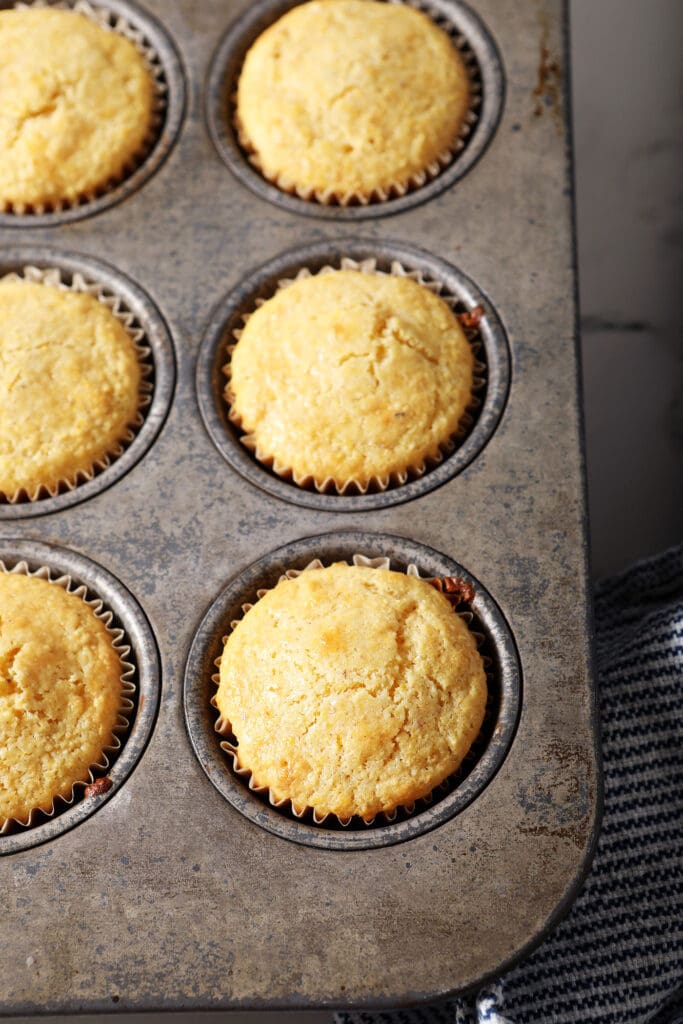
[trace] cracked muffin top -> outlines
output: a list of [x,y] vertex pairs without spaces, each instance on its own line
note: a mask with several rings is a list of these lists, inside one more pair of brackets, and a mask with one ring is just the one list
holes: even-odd
[[122,324],[105,304],[91,295],[22,280],[0,279],[0,493],[10,500],[23,491],[33,500],[44,487],[53,494],[61,484],[76,485],[81,475],[90,476],[101,459],[121,453],[120,443],[138,414],[141,370],[134,342]]
[[343,819],[356,815],[368,818],[424,797],[459,766],[481,728],[486,702],[486,677],[473,635],[445,597],[426,581],[394,571],[338,563],[325,569],[311,569],[291,580],[283,580],[249,609],[228,637],[222,655],[216,705],[236,738],[239,765],[250,770],[257,785],[268,787],[276,800],[289,799],[298,812],[311,807],[320,815],[331,813]]
[[272,460],[276,472],[290,472],[301,486],[312,481],[321,489],[331,480],[340,492],[352,481],[364,489],[374,479],[386,483],[411,469],[422,471],[426,459],[438,457],[441,447],[453,436],[471,399],[474,361],[472,351],[456,315],[444,300],[413,280],[392,275],[342,269],[300,279],[275,294],[249,317],[232,355],[225,398],[231,405],[231,416],[247,434],[245,441],[262,461]]
[[0,571],[0,790],[0,820],[13,818],[25,823],[33,809],[49,812],[56,797],[70,798],[74,783],[89,781],[89,767],[101,759],[103,748],[111,743],[121,700],[121,664],[106,627],[83,600],[45,579]]
[[130,162],[139,155],[151,128],[154,86],[142,57],[131,41],[98,25],[93,19],[69,10],[38,8],[0,11],[0,207],[43,206],[76,201],[120,178]]
[[292,9],[260,35],[247,54],[238,84],[236,120],[242,143],[255,154],[254,161],[266,177],[285,189],[336,197],[342,202],[353,196],[366,201],[376,193],[402,192],[433,164],[449,160],[469,105],[469,82],[463,61],[448,35],[426,15],[406,5],[364,0],[313,0]]

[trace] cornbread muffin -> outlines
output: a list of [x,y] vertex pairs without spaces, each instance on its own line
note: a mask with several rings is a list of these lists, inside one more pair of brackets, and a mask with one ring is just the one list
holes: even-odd
[[73,783],[89,781],[89,766],[101,760],[103,749],[111,743],[121,700],[121,664],[106,628],[84,601],[45,579],[0,572],[0,821],[10,818],[25,822],[34,808],[49,812],[56,797],[70,798]]
[[20,491],[34,499],[42,488],[54,492],[62,481],[74,485],[78,474],[90,474],[97,462],[116,449],[138,412],[141,370],[134,342],[108,307],[91,295],[20,280],[0,279],[0,493],[10,499]]
[[449,161],[469,106],[469,86],[465,65],[447,34],[426,15],[410,7],[371,0],[313,0],[292,9],[258,37],[248,53],[238,82],[236,120],[242,144],[256,155],[254,161],[266,177],[286,189],[344,201],[352,196],[367,200],[377,193],[404,192],[410,183],[423,183],[423,173],[435,163]]
[[331,813],[343,819],[356,815],[369,818],[425,796],[458,767],[480,730],[486,703],[486,681],[482,661],[471,633],[444,596],[425,581],[394,571],[341,564],[304,572],[295,579],[281,581],[245,614],[228,638],[221,658],[216,706],[237,739],[239,766],[250,769],[255,783],[268,788],[275,800],[289,799],[298,811],[311,807],[320,815]]
[[424,460],[437,457],[441,448],[454,434],[471,398],[474,361],[471,348],[455,315],[445,301],[416,281],[392,275],[340,270],[300,279],[264,303],[248,320],[231,357],[226,397],[231,406],[231,417],[240,424],[260,460],[273,460],[276,472],[290,470],[297,484],[313,480],[320,489],[331,479],[340,492],[352,481],[364,490],[373,478],[388,483],[388,478],[411,469],[424,470]]
[[99,26],[93,19],[71,11],[51,8],[0,10],[0,209],[15,206],[43,206],[75,201],[120,178],[129,163],[138,156],[150,132],[155,87],[143,59],[133,43],[121,35]]

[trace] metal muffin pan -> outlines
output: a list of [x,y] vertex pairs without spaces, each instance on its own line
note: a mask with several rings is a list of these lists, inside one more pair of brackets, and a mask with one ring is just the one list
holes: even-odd
[[246,53],[259,35],[292,7],[297,6],[297,0],[257,0],[231,25],[220,42],[211,62],[205,93],[205,114],[209,131],[220,157],[241,182],[261,197],[296,214],[318,217],[348,220],[367,219],[405,211],[432,198],[461,178],[471,169],[487,147],[499,122],[504,99],[504,78],[500,56],[495,41],[478,15],[463,0],[391,0],[409,3],[428,13],[461,45],[477,89],[478,104],[474,112],[476,119],[460,151],[448,166],[421,187],[410,190],[407,194],[384,201],[346,207],[328,206],[287,193],[265,179],[249,160],[249,156],[239,143],[233,122],[234,108],[233,98]]
[[[185,111],[186,97],[185,76],[177,48],[159,20],[130,0],[109,0],[105,3],[94,1],[93,7],[110,13],[109,21],[113,27],[121,17],[142,34],[144,41],[153,47],[159,60],[162,73],[161,78],[164,88],[164,104],[158,133],[149,151],[134,169],[115,187],[100,190],[96,197],[51,212],[19,214],[0,212],[0,230],[6,227],[56,225],[68,223],[99,213],[124,200],[142,186],[161,167],[177,138]],[[73,7],[77,0],[48,0],[48,5]],[[0,0],[0,10],[15,7],[13,0]]]
[[[566,48],[561,0],[478,0],[477,15],[499,47],[507,79],[505,111],[483,157],[450,187],[420,190],[420,206],[391,201],[349,239],[355,210],[325,209],[317,221],[299,214],[299,206],[273,204],[227,171],[205,126],[206,82],[217,42],[237,19],[257,7],[244,0],[147,0],[146,11],[161,24],[185,71],[189,106],[180,136],[162,167],[134,193],[78,223],[21,216],[3,220],[0,255],[6,264],[45,257],[60,266],[98,264],[108,286],[119,289],[140,320],[158,313],[164,351],[176,350],[177,382],[170,382],[151,444],[137,464],[90,491],[78,487],[78,507],[56,500],[0,527],[4,558],[49,544],[49,559],[89,559],[123,589],[117,613],[132,636],[130,609],[139,604],[158,648],[161,684],[158,712],[147,744],[124,746],[137,765],[90,815],[37,846],[0,856],[0,1013],[7,1015],[82,1011],[359,1006],[396,1007],[465,990],[496,974],[538,942],[570,904],[585,875],[596,840],[601,798],[586,561],[585,492],[577,370],[571,181],[565,95],[536,96],[544,59],[564,63]],[[504,717],[499,760],[482,787],[426,830],[377,847],[342,850],[289,841],[241,813],[212,784],[192,747],[183,710],[183,673],[207,656],[211,640],[202,616],[218,614],[228,591],[280,559],[279,549],[299,552],[312,543],[344,553],[349,530],[369,548],[390,541],[397,564],[411,551],[424,553],[425,566],[458,564],[482,584],[509,630],[503,650],[514,651],[520,667],[519,714]],[[348,249],[350,242],[381,260],[401,248],[482,294],[501,338],[500,367],[510,366],[494,430],[459,471],[399,504],[345,506],[338,497],[316,508],[272,491],[232,468],[205,430],[208,340],[226,311],[225,296],[249,296],[265,265]],[[135,647],[140,676],[157,671],[154,643]],[[73,572],[97,589],[106,577],[86,567]],[[200,668],[192,677],[199,689],[209,685]],[[440,0],[456,18],[465,6]],[[214,737],[198,729],[208,755]]]
[[113,625],[123,629],[126,643],[132,649],[125,659],[134,665],[135,673],[132,679],[136,689],[132,697],[135,707],[130,716],[131,727],[120,738],[122,746],[117,753],[109,755],[110,766],[105,775],[112,785],[107,791],[86,799],[76,799],[71,806],[29,828],[16,827],[13,831],[1,837],[0,856],[28,849],[58,837],[96,812],[123,784],[133,770],[150,736],[158,708],[160,683],[158,654],[155,641],[148,622],[138,603],[120,582],[101,566],[80,554],[54,545],[18,539],[1,539],[0,544],[0,558],[9,569],[24,560],[31,571],[44,567],[49,568],[52,579],[69,574],[76,585],[86,585],[89,599],[99,598],[114,615]]
[[[297,504],[328,511],[360,511],[385,507],[412,499],[439,486],[463,469],[481,451],[492,435],[503,412],[509,387],[510,359],[504,329],[490,301],[465,274],[429,253],[406,245],[386,240],[380,243],[347,238],[340,241],[316,243],[281,254],[253,272],[219,303],[204,336],[197,364],[197,388],[200,411],[210,436],[227,461],[248,480],[277,497]],[[444,293],[456,297],[463,312],[482,307],[481,350],[476,357],[486,364],[484,391],[476,393],[482,406],[473,414],[474,424],[453,452],[419,478],[377,493],[349,495],[329,494],[303,488],[280,477],[258,461],[240,442],[241,432],[230,422],[224,395],[226,379],[223,370],[227,360],[227,346],[234,342],[231,330],[242,326],[242,313],[253,311],[257,298],[272,296],[279,280],[294,277],[303,267],[315,272],[324,266],[338,264],[344,256],[354,260],[377,259],[378,270],[387,270],[395,259],[407,270],[420,270],[428,280],[442,283]]]
[[[227,586],[210,606],[194,637],[185,672],[184,709],[190,741],[205,772],[221,794],[246,817],[276,835],[305,844],[333,850],[355,850],[375,848],[399,842],[427,832],[458,813],[484,789],[502,763],[514,735],[521,698],[521,675],[513,637],[492,596],[456,562],[426,547],[403,538],[379,534],[346,531],[303,539],[275,550],[251,565]],[[441,792],[435,791],[429,807],[416,808],[413,814],[399,816],[396,822],[384,824],[379,817],[371,826],[356,822],[346,830],[333,820],[320,825],[311,824],[270,806],[267,800],[255,794],[231,768],[214,727],[218,716],[209,703],[216,690],[211,678],[222,649],[221,638],[230,632],[230,622],[241,616],[242,604],[255,601],[258,588],[271,589],[287,569],[301,569],[318,557],[325,565],[337,561],[350,561],[355,554],[392,558],[392,568],[404,571],[413,563],[422,577],[460,576],[475,585],[472,630],[484,636],[481,653],[491,661],[487,715],[474,750],[450,785]]]

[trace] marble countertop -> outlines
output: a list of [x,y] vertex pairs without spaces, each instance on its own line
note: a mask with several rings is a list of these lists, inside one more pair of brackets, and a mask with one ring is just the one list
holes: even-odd
[[593,575],[599,577],[617,571],[632,561],[683,540],[683,98],[679,42],[683,28],[683,6],[676,0],[599,0],[571,0],[571,24],[579,270],[586,440]]

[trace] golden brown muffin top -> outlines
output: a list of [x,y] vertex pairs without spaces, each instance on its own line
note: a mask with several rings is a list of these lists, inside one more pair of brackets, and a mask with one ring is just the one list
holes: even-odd
[[245,615],[228,638],[220,662],[220,682],[215,704],[237,738],[239,765],[251,770],[255,783],[269,788],[275,799],[289,799],[297,809],[312,808],[321,814],[373,816],[423,797],[458,767],[481,728],[486,700],[486,676],[474,638],[445,597],[424,580],[387,570],[337,564],[328,568],[310,570],[269,590]]
[[330,478],[341,491],[350,480],[362,485],[420,466],[454,435],[471,397],[474,361],[471,348],[453,311],[444,300],[410,278],[342,270],[300,279],[263,304],[249,319],[232,356],[226,397],[261,460],[275,459],[276,468],[291,469],[298,483],[313,479],[320,487]]
[[47,205],[72,202],[119,178],[131,160],[138,156],[150,131],[155,87],[141,55],[130,40],[97,24],[94,20],[76,12],[51,8],[0,11],[0,209],[17,205]]
[[0,780],[0,820],[12,818],[25,822],[33,808],[50,811],[55,797],[69,798],[74,782],[88,782],[89,767],[101,759],[103,748],[112,742],[112,732],[121,703],[121,663],[105,625],[83,600],[45,579],[0,571]]
[[260,36],[248,52],[238,84],[237,119],[242,142],[253,152],[264,175],[286,189],[322,193],[326,196],[371,198],[377,190],[403,189],[441,157],[453,151],[469,102],[469,85],[463,61],[446,33],[424,14],[408,6],[365,0],[313,0],[293,8]]
[[22,280],[0,279],[0,492],[10,498],[21,490],[35,498],[41,487],[54,488],[63,481],[75,482],[78,473],[90,473],[97,461],[116,450],[129,425],[135,420],[139,406],[140,364],[133,340],[108,306],[91,295]]

